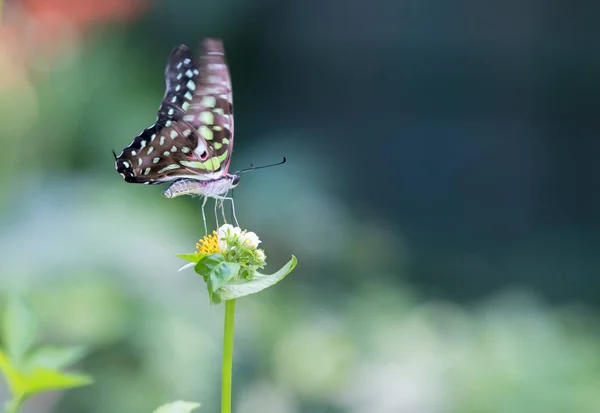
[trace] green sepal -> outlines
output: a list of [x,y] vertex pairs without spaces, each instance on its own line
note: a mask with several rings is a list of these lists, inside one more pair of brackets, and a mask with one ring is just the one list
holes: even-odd
[[168,403],[157,408],[153,413],[189,413],[201,406],[199,403],[190,402],[182,401],[175,401],[177,402]]
[[241,279],[229,282],[221,286],[215,293],[219,300],[229,300],[257,293],[277,283],[287,276],[297,265],[297,258],[292,254],[292,259],[286,263],[283,267],[273,274],[270,275],[262,274],[257,271],[253,272],[251,280]]
[[221,253],[214,253],[203,257],[196,265],[194,269],[197,274],[202,275],[207,285],[211,303],[217,304],[221,301],[215,293],[222,286],[237,276],[241,268],[240,264],[226,261],[224,257]]

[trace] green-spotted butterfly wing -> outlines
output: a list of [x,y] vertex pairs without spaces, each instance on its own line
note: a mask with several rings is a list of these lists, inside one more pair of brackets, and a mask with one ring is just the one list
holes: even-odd
[[142,131],[116,158],[116,169],[127,182],[149,184],[155,184],[185,178],[197,180],[211,180],[220,178],[227,174],[230,163],[233,146],[234,127],[231,80],[225,58],[222,41],[207,38],[203,43],[203,51],[197,63],[187,45],[181,45],[175,48],[171,54],[165,72],[166,90],[159,109],[156,123]]

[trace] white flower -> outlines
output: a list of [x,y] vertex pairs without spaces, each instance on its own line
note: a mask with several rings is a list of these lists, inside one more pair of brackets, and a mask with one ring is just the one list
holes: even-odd
[[263,263],[266,261],[266,257],[264,251],[261,249],[257,249],[256,252],[256,256],[258,260],[259,261]]
[[246,246],[256,249],[257,248],[259,243],[261,242],[255,232],[247,232],[245,231],[241,233],[240,238],[241,243]]
[[220,251],[226,251],[228,246],[227,239],[231,237],[232,238],[236,238],[242,233],[241,228],[232,226],[231,224],[225,224],[218,228],[217,232],[218,240],[218,244]]
[[256,249],[261,241],[255,232],[242,231],[240,227],[235,227],[229,224],[225,224],[217,230],[219,249],[222,251],[226,251],[228,247],[227,239],[230,243],[237,241],[244,246],[252,249]]
[[232,226],[231,224],[225,224],[218,228],[217,233],[219,239],[224,238],[226,238],[230,236],[239,236],[242,232],[241,228]]

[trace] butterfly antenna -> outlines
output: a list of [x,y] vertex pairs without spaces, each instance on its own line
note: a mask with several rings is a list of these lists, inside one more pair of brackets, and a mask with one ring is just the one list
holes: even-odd
[[114,157],[115,161],[117,161],[117,156],[115,151],[113,150],[112,149],[112,153]]
[[252,164],[251,163],[250,168],[243,169],[236,172],[235,173],[236,175],[241,173],[259,169],[261,169],[276,166],[284,164],[286,161],[286,157],[283,157],[283,160],[280,162],[272,164],[265,165],[257,167],[256,167]]

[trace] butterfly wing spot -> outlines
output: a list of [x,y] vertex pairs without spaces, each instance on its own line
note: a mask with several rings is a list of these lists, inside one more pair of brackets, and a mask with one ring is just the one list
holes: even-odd
[[194,75],[194,73],[192,72],[193,71],[188,69],[185,73],[185,74],[188,78],[192,78]]
[[180,80],[182,77],[182,73],[179,73],[176,78],[178,80]]
[[164,156],[169,156],[170,154],[170,152],[168,151],[166,151],[164,152],[163,153]]
[[147,155],[149,155],[153,152],[154,148],[155,147],[151,146],[148,148]]
[[168,111],[168,115],[170,115],[170,116],[174,114],[174,109],[172,108],[171,107]]
[[129,168],[130,166],[131,165],[127,162],[125,161],[122,163],[124,167]]
[[177,85],[175,88],[176,93],[177,92],[180,91],[181,87],[181,85]]
[[155,157],[154,159],[153,157],[153,163],[155,164],[159,162],[160,160],[160,158],[159,157]]
[[188,89],[192,90],[193,92],[196,88],[196,87],[195,83],[191,80],[189,80],[186,85]]
[[178,69],[180,69],[182,67],[183,63],[184,62],[179,62],[176,67]]
[[151,169],[150,167],[149,167],[145,169],[143,173],[144,175],[148,175]]
[[181,161],[182,165],[206,170],[211,171],[217,171],[220,167],[222,162],[228,158],[228,151],[225,151],[223,154],[217,157],[216,156],[203,162],[191,161]]
[[143,162],[143,160],[140,156],[140,158],[138,158],[138,166],[141,166]]
[[170,133],[169,132],[171,138],[174,139],[178,136],[178,132],[174,130],[171,130]]
[[134,156],[138,153],[134,150],[131,151],[131,156]]
[[140,144],[141,148],[140,146],[140,150],[144,148],[145,148],[146,144],[146,140],[142,140]]
[[167,171],[177,169],[181,167],[177,164],[170,164],[166,166],[157,172],[159,173],[159,174]]
[[187,102],[183,102],[181,106],[182,110],[187,111],[189,109],[190,105],[190,103],[186,101]]
[[224,159],[228,156],[226,151],[222,156],[218,157],[214,157],[203,162],[193,161],[181,161],[181,164],[189,167],[201,169],[209,171],[215,171],[219,169],[221,164],[221,159]]
[[200,103],[205,107],[208,108],[214,108],[216,105],[216,98],[213,96],[204,96],[201,101]]
[[183,147],[181,150],[182,152],[186,154],[190,152],[190,149],[186,147]]
[[204,90],[204,92],[208,95],[213,95],[218,94],[223,92],[223,88],[217,87],[206,87]]
[[186,99],[191,101],[193,97],[193,96],[190,92],[186,92],[184,96]]
[[212,112],[208,111],[204,111],[200,113],[200,121],[205,124],[211,125],[214,124],[214,116]]
[[177,101],[177,96],[173,96],[173,98],[171,100],[172,103],[176,103]]
[[177,152],[177,147],[176,146],[172,146],[171,151],[172,152]]
[[199,128],[199,132],[202,137],[206,140],[209,141],[213,140],[214,136],[213,132],[206,126],[204,125]]
[[187,64],[186,65],[190,63],[192,61],[188,58],[185,58],[183,62],[185,63],[183,64]]
[[165,140],[165,136],[161,135],[159,142],[160,145],[162,146],[164,144]]
[[165,127],[170,127],[172,123],[172,122],[171,120],[167,120],[165,123]]

